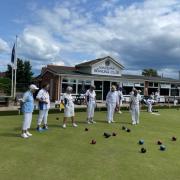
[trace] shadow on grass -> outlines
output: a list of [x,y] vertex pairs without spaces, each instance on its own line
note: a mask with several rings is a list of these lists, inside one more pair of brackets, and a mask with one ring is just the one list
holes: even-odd
[[5,133],[0,133],[0,136],[3,137],[17,137],[15,138],[20,137],[20,134],[15,133],[17,134],[13,133],[7,132]]

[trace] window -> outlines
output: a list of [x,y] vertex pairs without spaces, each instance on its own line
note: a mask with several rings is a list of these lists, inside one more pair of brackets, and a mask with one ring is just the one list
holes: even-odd
[[94,84],[96,88],[96,90],[102,90],[102,81],[95,81]]
[[149,82],[149,86],[152,87],[153,87],[153,82]]
[[154,83],[154,87],[158,87],[158,83]]
[[169,96],[169,89],[162,89],[161,87],[160,91],[160,95],[165,96]]
[[68,79],[65,78],[64,77],[62,82],[67,83],[68,83]]
[[171,96],[179,96],[179,90],[177,89],[171,89]]
[[76,79],[73,79],[63,78],[62,85],[62,93],[65,93],[66,91],[67,86],[71,86],[73,89],[72,93],[75,94],[76,94]]
[[78,80],[78,92],[76,93],[80,94],[84,94],[86,91],[87,90],[89,89],[91,84],[91,80]]

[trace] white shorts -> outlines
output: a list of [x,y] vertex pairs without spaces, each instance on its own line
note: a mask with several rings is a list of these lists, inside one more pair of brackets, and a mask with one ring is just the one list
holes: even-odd
[[75,115],[74,110],[74,106],[67,106],[66,108],[65,106],[64,113],[64,117],[73,117]]

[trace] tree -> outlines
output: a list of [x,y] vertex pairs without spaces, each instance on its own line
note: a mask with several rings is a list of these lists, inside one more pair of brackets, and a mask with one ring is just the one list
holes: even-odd
[[1,94],[6,95],[10,95],[11,91],[11,80],[8,78],[6,78],[2,77],[4,78],[0,78],[0,95],[3,95]]
[[158,77],[159,76],[157,72],[157,70],[153,69],[143,69],[142,74],[143,76],[154,77]]
[[[28,86],[31,83],[33,74],[32,70],[32,66],[31,66],[29,61],[23,61],[23,60],[18,58],[17,61],[17,66],[16,77],[17,89],[21,91],[25,90]],[[6,74],[6,78],[7,76],[10,80],[12,77],[12,69],[11,65],[8,64]]]

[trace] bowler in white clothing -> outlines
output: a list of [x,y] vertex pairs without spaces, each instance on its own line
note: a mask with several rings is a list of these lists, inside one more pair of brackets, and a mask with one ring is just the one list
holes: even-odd
[[119,108],[119,99],[118,94],[116,90],[116,87],[113,85],[111,88],[111,89],[108,93],[106,97],[106,101],[107,113],[107,119],[108,123],[110,123],[115,122],[113,118],[114,117],[114,113],[116,108]]
[[123,96],[122,87],[119,87],[118,93],[119,99],[119,109],[118,113],[122,114],[120,113],[122,113],[120,108],[122,107],[123,98],[125,98]]
[[133,92],[130,97],[130,109],[132,117],[132,125],[140,124],[139,123],[139,119],[140,109],[139,105],[140,106],[141,97],[137,90],[135,89],[134,88]]
[[64,116],[63,123],[62,127],[65,128],[66,128],[67,117],[68,118],[70,117],[72,121],[72,125],[73,127],[77,127],[77,124],[75,122],[74,115],[75,117],[74,108],[73,98],[71,94],[73,89],[72,88],[71,86],[68,86],[66,90],[66,94],[65,92],[61,100],[61,102],[64,106]]
[[30,137],[31,136],[33,135],[28,131],[30,128],[32,119],[32,115],[34,108],[34,102],[33,93],[35,93],[35,91],[39,89],[36,85],[32,84],[31,84],[28,91],[24,93],[23,98],[22,100],[21,98],[21,111],[22,111],[24,115],[22,128],[22,132],[21,137],[26,138]]
[[[39,115],[37,121],[37,131],[47,130],[48,128],[47,122],[48,112],[50,108],[50,99],[48,89],[49,91],[49,84],[44,84],[42,87],[42,88],[38,93],[36,97],[36,98],[39,102]],[[43,121],[43,129],[41,128],[41,124]]]
[[88,124],[95,123],[96,123],[94,120],[94,112],[96,105],[96,94],[94,88],[95,90],[95,86],[91,85],[89,90],[86,91],[85,96],[85,100],[87,107],[87,122]]

